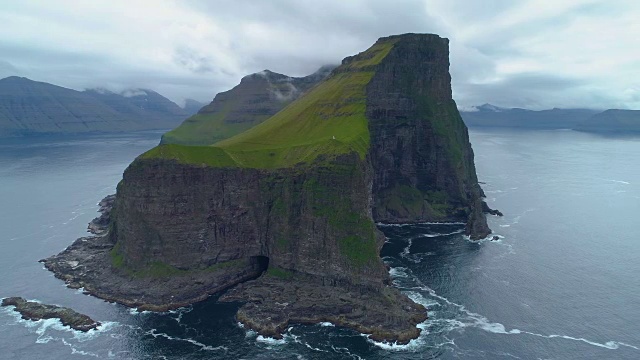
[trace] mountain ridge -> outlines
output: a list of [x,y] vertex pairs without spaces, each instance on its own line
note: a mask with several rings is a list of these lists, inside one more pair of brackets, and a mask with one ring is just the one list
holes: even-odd
[[49,134],[73,134],[97,132],[119,132],[170,128],[186,117],[187,113],[174,103],[152,90],[137,90],[140,94],[125,96],[101,89],[78,91],[47,83],[16,76],[0,79],[0,137],[13,137]]
[[327,76],[335,67],[331,65],[325,65],[312,74],[302,77],[292,77],[266,70],[243,77],[238,85],[231,89],[217,94],[210,104],[204,106],[194,115],[185,120],[181,125],[165,134],[161,140],[161,144],[196,145],[209,145],[249,129],[267,119],[275,114]]
[[640,110],[609,109],[594,115],[588,119],[578,124],[573,129],[577,131],[603,134],[610,135],[640,135]]
[[557,108],[541,110],[532,110],[521,108],[507,108],[499,107],[488,103],[475,107],[477,111],[459,111],[467,126],[472,127],[500,127],[524,129],[571,129],[602,110],[576,108],[565,109]]

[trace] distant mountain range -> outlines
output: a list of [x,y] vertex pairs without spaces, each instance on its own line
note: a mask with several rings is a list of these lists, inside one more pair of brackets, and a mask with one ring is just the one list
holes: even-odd
[[10,137],[43,134],[59,134],[101,132],[116,132],[173,128],[190,115],[190,111],[186,110],[154,91],[146,89],[133,89],[117,93],[102,89],[94,89],[78,91],[42,82],[34,81],[26,78],[13,76],[0,80],[0,137]]
[[580,131],[587,132],[593,132],[611,134],[627,134],[640,135],[640,110],[628,110],[610,109],[595,115],[580,124],[573,129]]
[[195,114],[202,108],[206,105],[206,103],[202,103],[196,100],[192,99],[186,99],[183,108],[188,114],[190,116]]
[[[266,70],[243,78],[240,84],[231,90],[218,94],[210,104],[206,105],[192,99],[187,99],[183,108],[156,92],[148,89],[131,89],[118,93],[99,88],[79,91],[15,76],[0,79],[0,138],[44,134],[66,134],[100,132],[120,132],[159,129],[175,129],[163,136],[163,143],[172,143],[196,145],[212,143],[219,139],[210,136],[225,136],[224,131],[217,135],[213,128],[232,128],[241,131],[258,123],[279,111],[329,74],[335,66],[325,66],[307,77],[295,78]],[[459,111],[467,127],[497,127],[521,129],[570,129],[586,132],[614,134],[640,134],[640,110],[627,110],[611,109],[604,111],[589,109],[567,109],[531,110],[519,108],[504,108],[489,104],[474,107],[472,111]]]
[[640,111],[611,109],[606,111],[590,109],[561,109],[557,108],[537,111],[519,108],[503,108],[488,104],[475,107],[474,111],[461,111],[461,116],[468,127],[498,127],[522,129],[571,129],[579,131],[599,133],[640,134]]

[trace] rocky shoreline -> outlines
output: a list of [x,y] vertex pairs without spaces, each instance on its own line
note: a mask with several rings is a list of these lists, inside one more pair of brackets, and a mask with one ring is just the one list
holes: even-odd
[[[92,232],[101,234],[80,238],[59,254],[40,260],[49,271],[53,272],[56,277],[64,281],[69,288],[82,289],[84,293],[112,302],[144,310],[163,312],[185,306],[204,300],[211,295],[229,288],[218,284],[237,283],[253,279],[260,275],[261,271],[239,272],[235,279],[229,279],[227,272],[221,276],[211,271],[191,271],[170,276],[146,276],[113,267],[113,258],[111,252],[115,245],[108,236],[108,229],[94,220],[88,225]],[[107,217],[111,207],[102,207],[101,210]],[[174,289],[180,289],[179,293]]]
[[115,193],[107,196],[101,200],[98,204],[100,207],[98,211],[100,212],[100,216],[96,217],[89,223],[88,227],[88,231],[93,234],[98,235],[104,235],[108,230],[109,224],[111,219],[110,214],[114,204],[116,197]]
[[52,305],[43,304],[38,302],[28,301],[20,297],[9,297],[2,300],[1,306],[14,306],[16,311],[20,313],[23,319],[35,321],[54,318],[59,319],[64,326],[68,326],[75,330],[86,332],[90,330],[95,329],[102,324],[88,317],[69,308]]
[[288,277],[282,278],[280,274],[273,275],[258,268],[238,274],[236,279],[229,279],[229,273],[207,270],[186,272],[169,276],[142,276],[114,267],[111,252],[115,245],[108,235],[109,214],[113,206],[113,194],[99,202],[101,215],[93,220],[88,227],[93,236],[79,238],[61,253],[39,261],[70,288],[82,289],[84,293],[106,300],[142,310],[162,312],[193,304],[225,290],[218,301],[243,303],[236,317],[239,322],[261,335],[278,339],[282,337],[282,333],[290,324],[312,324],[327,322],[369,335],[372,340],[405,344],[419,336],[420,330],[415,326],[428,318],[424,307],[411,301],[390,285],[385,285],[380,297],[380,289],[369,289],[365,287],[346,287],[342,284],[321,284],[322,280],[300,274],[290,275],[296,277],[295,281]]
[[405,344],[419,336],[421,330],[415,326],[427,319],[427,310],[423,306],[412,301],[390,285],[376,291],[360,288],[346,288],[339,286],[319,286],[313,283],[315,279],[310,279],[301,274],[295,281],[279,279],[268,274],[255,280],[240,284],[223,294],[218,301],[225,302],[244,302],[236,316],[237,320],[245,326],[264,336],[280,339],[290,324],[316,324],[326,322],[352,329],[367,335],[374,341]]
[[[352,329],[368,335],[372,340],[405,344],[419,336],[421,330],[415,326],[427,319],[427,309],[403,296],[392,286],[386,285],[382,291],[386,297],[379,297],[380,290],[357,288],[345,290],[344,286],[325,286],[314,284],[317,280],[297,273],[295,282],[268,274],[263,275],[263,270],[258,268],[238,274],[237,278],[229,279],[227,272],[220,276],[209,270],[191,271],[171,276],[138,276],[113,266],[112,251],[115,245],[108,235],[110,214],[115,200],[115,195],[109,195],[99,202],[101,215],[92,220],[88,226],[88,231],[95,235],[80,238],[62,252],[40,261],[71,289],[82,289],[84,293],[112,302],[143,310],[162,312],[186,306],[206,299],[210,296],[227,290],[218,300],[222,302],[236,302],[243,303],[236,317],[239,322],[264,336],[280,339],[284,330],[291,324],[314,324],[326,322]],[[75,329],[83,331],[84,325],[77,327],[69,325]],[[64,308],[66,312],[76,313],[72,310]],[[25,318],[38,320],[38,316]],[[392,301],[398,306],[389,306]],[[178,293],[171,289],[182,289]]]

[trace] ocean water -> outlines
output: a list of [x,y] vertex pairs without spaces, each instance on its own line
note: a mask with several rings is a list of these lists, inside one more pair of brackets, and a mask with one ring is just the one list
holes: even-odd
[[281,341],[263,338],[239,326],[232,317],[238,305],[216,303],[216,298],[168,313],[141,313],[70,290],[36,261],[60,251],[85,232],[87,222],[97,215],[97,202],[106,195],[113,193],[125,167],[138,155],[158,143],[161,132],[129,134],[0,141],[0,297],[18,296],[71,307],[104,323],[100,330],[84,334],[62,327],[57,320],[34,322],[21,320],[9,307],[0,309],[0,359],[272,359],[632,359],[640,359],[640,227],[636,226],[640,213],[640,139],[607,138],[568,131],[541,131],[519,132],[491,130],[471,130],[479,177],[485,190],[489,204],[505,213],[504,218],[490,217],[490,225],[500,240],[472,242],[463,237],[461,224],[429,224],[381,227],[388,239],[381,255],[390,266],[394,283],[416,301],[428,306],[430,319],[420,325],[424,330],[420,338],[405,346],[377,344],[358,333],[325,324],[290,327]]

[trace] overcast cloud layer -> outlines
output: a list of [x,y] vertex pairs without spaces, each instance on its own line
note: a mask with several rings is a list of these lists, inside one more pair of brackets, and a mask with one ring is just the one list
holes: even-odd
[[0,3],[0,78],[17,75],[76,89],[103,87],[113,90],[142,87],[156,90],[180,104],[187,97],[208,103],[216,93],[234,87],[244,75],[266,69],[294,76],[308,75],[323,64],[339,63],[343,57],[365,50],[379,37],[406,32],[435,33],[450,39],[451,69],[455,98],[462,109],[488,102],[499,106],[541,109],[555,107],[640,108],[640,1],[540,0],[369,0],[314,0],[144,1],[138,0],[116,1],[38,1],[14,0]]

